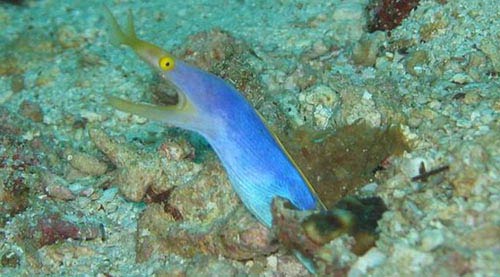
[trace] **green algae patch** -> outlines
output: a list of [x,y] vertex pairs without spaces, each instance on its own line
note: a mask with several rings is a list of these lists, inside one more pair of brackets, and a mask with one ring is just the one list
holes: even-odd
[[386,161],[392,156],[399,155],[411,149],[400,127],[392,126],[380,128],[372,127],[365,122],[359,122],[351,125],[347,125],[338,129],[333,133],[324,133],[316,134],[303,130],[299,130],[289,134],[289,139],[283,141],[291,155],[314,187],[319,197],[328,208],[332,208],[335,203],[340,199],[355,192],[357,188],[368,183],[373,182],[377,171],[384,168]]

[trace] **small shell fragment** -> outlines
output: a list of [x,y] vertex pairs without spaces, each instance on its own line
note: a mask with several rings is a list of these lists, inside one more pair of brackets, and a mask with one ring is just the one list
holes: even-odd
[[59,185],[53,184],[46,186],[45,190],[48,195],[53,198],[66,201],[75,199],[75,195],[67,188]]
[[66,180],[54,174],[48,172],[43,174],[42,181],[45,187],[45,192],[51,197],[57,199],[66,201],[75,199],[76,197],[68,187]]
[[70,151],[65,152],[67,159],[71,166],[81,172],[91,176],[99,176],[104,174],[107,170],[107,164],[103,162],[92,156],[86,154]]

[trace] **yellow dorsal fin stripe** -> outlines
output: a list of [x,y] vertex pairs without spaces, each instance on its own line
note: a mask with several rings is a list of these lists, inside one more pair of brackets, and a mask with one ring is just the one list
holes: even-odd
[[319,197],[316,191],[302,171],[300,167],[298,166],[293,158],[289,153],[275,133],[269,128],[265,122],[266,122],[263,117],[258,111],[257,113],[258,115],[264,123],[277,143],[290,161],[297,170],[311,191],[318,201],[322,209],[326,209],[326,207],[322,201]]

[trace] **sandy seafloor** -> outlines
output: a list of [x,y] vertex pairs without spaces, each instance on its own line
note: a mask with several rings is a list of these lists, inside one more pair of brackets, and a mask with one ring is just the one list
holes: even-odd
[[[412,150],[393,159],[383,177],[374,181],[365,188],[386,201],[388,209],[379,223],[380,236],[375,248],[359,258],[340,246],[335,260],[347,275],[400,276],[460,275],[473,276],[494,276],[500,274],[500,91],[498,76],[500,69],[500,5],[494,0],[423,1],[392,34],[367,32],[366,1],[222,1],[186,1],[110,1],[105,3],[122,23],[126,20],[127,9],[133,12],[138,36],[170,50],[191,48],[197,51],[210,44],[214,51],[225,51],[226,44],[210,43],[213,35],[189,37],[215,28],[225,31],[246,47],[248,53],[239,60],[252,74],[262,91],[251,92],[251,101],[276,129],[286,120],[291,127],[307,126],[319,131],[328,130],[363,119],[373,126],[399,124],[412,145]],[[155,81],[152,71],[129,50],[117,48],[108,42],[101,1],[43,1],[26,1],[23,6],[0,3],[0,71],[1,139],[0,196],[3,216],[0,227],[0,276],[31,276],[40,274],[70,276],[222,275],[296,276],[306,274],[305,268],[284,250],[239,261],[227,251],[190,253],[147,250],[155,247],[155,241],[138,246],[151,231],[147,224],[138,232],[138,220],[145,211],[154,219],[154,204],[141,202],[148,179],[135,176],[129,171],[159,171],[147,176],[181,188],[170,199],[192,230],[229,213],[228,209],[237,209],[240,205],[213,153],[204,147],[207,157],[200,162],[191,161],[193,139],[190,134],[138,117],[118,112],[106,104],[105,95],[113,95],[150,103]],[[90,235],[79,234],[55,243],[43,237],[43,222],[55,214],[64,222],[89,229]],[[449,169],[421,182],[409,180],[418,173],[422,161],[428,170],[448,165]],[[97,139],[88,135],[93,130],[103,130],[116,144]],[[284,117],[272,116],[279,111]]]

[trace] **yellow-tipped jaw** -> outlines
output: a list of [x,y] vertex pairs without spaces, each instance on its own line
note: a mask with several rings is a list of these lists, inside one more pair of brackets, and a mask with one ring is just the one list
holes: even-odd
[[[105,5],[105,18],[108,23],[111,42],[116,45],[126,45],[132,48],[139,57],[140,57],[156,70],[163,73],[173,70],[176,66],[175,59],[165,51],[159,47],[155,45],[137,38],[134,27],[133,18],[129,9],[127,23],[122,29],[109,9]],[[189,125],[189,122],[193,121],[196,114],[196,110],[184,93],[179,91],[178,94],[178,104],[169,106],[159,106],[147,104],[136,103],[115,97],[111,96],[107,97],[110,104],[114,107],[119,110],[137,115],[154,120],[166,122],[179,126]]]

